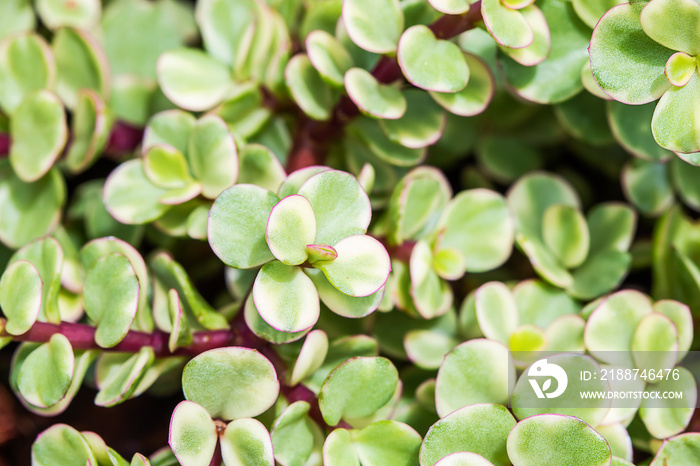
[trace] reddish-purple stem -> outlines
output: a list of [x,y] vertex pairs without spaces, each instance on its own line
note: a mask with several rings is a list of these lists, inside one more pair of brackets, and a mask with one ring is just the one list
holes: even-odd
[[10,149],[11,141],[9,134],[4,133],[0,133],[0,157],[6,157],[9,153]]
[[[338,137],[341,133],[343,126],[360,114],[359,108],[345,95],[334,109],[330,120],[323,122],[314,121],[303,115],[298,119],[293,146],[288,158],[287,167],[288,172],[314,165],[323,164],[329,149],[331,140]],[[465,14],[457,15],[444,15],[429,26],[438,39],[449,39],[475,27],[482,20],[481,13],[481,1],[476,1]],[[379,82],[386,84],[401,80],[403,75],[396,56],[385,56],[380,58],[371,73]]]
[[118,120],[112,129],[105,151],[107,154],[114,155],[120,155],[131,152],[141,143],[144,132],[143,128],[134,126],[121,120]]

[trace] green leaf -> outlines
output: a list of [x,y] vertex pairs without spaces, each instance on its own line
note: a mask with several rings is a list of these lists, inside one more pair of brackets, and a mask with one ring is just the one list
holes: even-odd
[[171,353],[175,351],[179,347],[186,346],[192,343],[193,338],[178,294],[175,289],[168,290],[168,309],[171,331],[168,341],[168,348]]
[[449,41],[437,39],[431,30],[425,26],[417,25],[406,30],[401,36],[397,55],[399,64],[407,80],[415,86],[426,90],[438,92],[457,92],[465,87],[469,79],[469,69],[465,59],[458,46]]
[[95,262],[86,273],[84,292],[85,311],[88,316],[97,326],[95,341],[102,347],[108,348],[116,345],[126,336],[135,317],[138,308],[140,288],[138,279],[130,262],[125,256],[114,253],[106,256]]
[[590,28],[594,28],[600,19],[610,8],[623,3],[628,3],[624,0],[573,0],[572,3],[577,14]]
[[103,353],[96,366],[96,380],[99,390],[94,401],[97,406],[111,407],[123,402],[132,397],[154,361],[155,357],[153,348],[149,346],[144,346],[135,354],[123,353]]
[[252,268],[263,264],[274,258],[268,247],[265,237],[266,224],[273,207],[279,202],[279,198],[274,194],[262,188],[252,185],[236,185],[222,192],[215,201],[209,213],[208,229],[207,234],[211,248],[224,263],[234,268]]
[[244,306],[244,317],[246,324],[256,336],[275,344],[281,344],[296,341],[302,338],[309,333],[310,328],[299,332],[289,333],[278,330],[268,324],[260,315],[254,303],[252,294],[249,294]]
[[61,284],[61,275],[64,262],[64,256],[63,251],[58,241],[50,237],[31,242],[20,249],[10,258],[9,263],[11,264],[17,261],[28,261],[34,266],[39,274],[42,283],[41,292],[41,311],[37,320],[53,323],[59,323],[61,319],[57,301]]
[[541,153],[538,149],[527,144],[519,137],[511,137],[495,134],[480,139],[476,153],[479,163],[485,172],[496,181],[504,183],[511,183],[529,172],[541,168],[543,164],[543,158]]
[[[533,33],[533,40],[528,46],[521,48],[512,48],[500,46],[502,51],[518,63],[525,66],[534,66],[544,61],[549,55],[551,48],[551,42],[549,28],[546,18],[540,9],[532,4],[517,10],[529,26]],[[529,0],[525,2],[530,4]]]
[[371,217],[371,207],[367,195],[354,177],[347,173],[335,170],[327,170],[310,177],[299,189],[298,194],[302,195],[311,203],[316,217],[317,232],[315,240],[316,244],[324,244],[334,246],[342,239],[352,235],[360,235],[366,233]]
[[672,153],[658,145],[649,129],[651,125],[654,110],[656,105],[652,103],[641,105],[631,105],[610,101],[608,105],[608,118],[612,132],[619,144],[625,149],[637,157],[650,161],[662,162],[672,157]]
[[646,35],[640,23],[640,14],[645,5],[632,3],[617,6],[610,9],[601,19],[594,31],[590,43],[590,58],[593,75],[603,90],[616,100],[629,104],[642,104],[654,101],[667,91],[671,86],[664,74],[665,64],[674,51],[657,43]]
[[0,306],[7,320],[4,326],[6,332],[13,335],[20,335],[31,329],[40,313],[42,305],[42,289],[43,285],[40,275],[36,268],[30,261],[19,260],[10,264],[4,271],[0,280]]
[[158,113],[150,119],[144,133],[142,145],[144,153],[147,153],[150,148],[157,145],[166,145],[171,146],[183,154],[187,153],[189,149],[189,141],[193,130],[197,123],[196,119],[189,113],[179,110],[167,110]]
[[437,142],[442,135],[446,122],[445,113],[430,97],[427,93],[419,90],[407,90],[404,94],[406,105],[405,113],[399,119],[381,119],[380,124],[389,139],[406,147],[417,149],[429,146]]
[[700,26],[700,7],[696,2],[689,0],[653,0],[644,7],[639,18],[641,26],[646,34],[657,43],[673,50],[682,51],[694,56],[700,54],[700,42],[694,33]]
[[350,431],[343,428],[339,428],[332,431],[326,438],[323,449],[323,459],[324,465],[331,466],[360,466],[359,459],[353,446]]
[[194,182],[190,174],[185,156],[175,148],[167,145],[152,145],[145,154],[143,160],[143,169],[144,173],[154,185],[160,188],[169,189],[183,188]]
[[98,464],[85,438],[75,429],[65,424],[55,424],[48,429],[40,433],[33,445],[31,453],[32,463],[41,466],[59,463],[59,464],[94,465]]
[[436,466],[492,466],[493,464],[482,456],[478,454],[470,452],[457,452],[448,455],[439,460],[436,464]]
[[693,339],[692,335],[693,331],[692,316],[691,312],[688,306],[677,301],[669,300],[660,300],[653,304],[654,312],[663,314],[673,322],[676,328],[678,335],[678,361],[683,359],[690,347]]
[[351,67],[353,63],[352,58],[342,45],[335,37],[324,31],[320,30],[315,30],[306,36],[306,48],[308,56],[313,65],[321,75],[331,83],[337,86],[342,86],[345,74]]
[[527,280],[517,284],[512,290],[513,296],[517,304],[519,320],[520,324],[530,324],[543,328],[547,328],[557,319],[563,316],[568,316],[579,313],[581,305],[564,291],[538,280]]
[[516,302],[511,292],[506,285],[500,282],[488,282],[477,289],[474,295],[476,308],[476,314],[480,329],[487,338],[501,342],[505,345],[509,344],[511,334],[515,331],[519,324],[518,319],[518,311]]
[[675,400],[658,398],[650,396],[644,399],[639,409],[639,415],[648,432],[655,438],[662,439],[676,435],[684,431],[690,422],[697,402],[697,386],[694,377],[690,371],[683,367],[678,367],[673,370],[678,372],[678,381],[671,378],[662,380],[656,383],[647,385],[646,392],[672,392],[680,393],[681,397]]
[[160,217],[168,210],[169,206],[159,202],[160,197],[167,191],[152,184],[145,174],[142,160],[137,159],[125,162],[118,166],[108,177],[105,183],[103,194],[104,205],[110,214],[119,222],[129,224],[143,224],[148,223]]
[[386,404],[392,398],[398,382],[398,372],[389,359],[378,357],[356,357],[348,360],[338,366],[327,377],[319,393],[319,404],[324,421],[331,426],[336,425],[342,418],[357,418],[370,415]]
[[56,92],[61,99],[69,109],[75,109],[78,103],[78,92],[82,89],[91,89],[95,91],[106,100],[109,98],[111,84],[110,77],[109,64],[102,48],[95,37],[91,35],[86,31],[69,28],[60,28],[53,37],[52,48],[56,63],[57,74],[56,83]]
[[606,440],[592,428],[584,422],[574,417],[551,414],[536,415],[518,423],[509,434],[507,443],[508,455],[515,464],[546,464],[563,461],[567,464],[577,464],[591,466],[602,466],[610,464],[612,455]]
[[238,465],[244,466],[249,465],[274,466],[273,445],[269,433],[265,427],[260,421],[248,418],[236,419],[228,424],[221,437],[221,453],[225,464]]
[[536,4],[544,15],[550,30],[551,50],[546,60],[534,66],[523,66],[511,58],[503,57],[499,62],[507,82],[516,94],[530,101],[546,104],[562,102],[577,94],[583,87],[580,71],[588,59],[587,49],[591,35],[590,30],[575,13],[571,2],[564,2],[557,0],[542,0]]
[[588,227],[582,214],[577,208],[565,205],[552,205],[544,212],[542,230],[545,243],[565,267],[570,268],[576,267],[582,263],[588,254],[590,237]]
[[295,386],[321,367],[328,351],[328,338],[325,332],[319,329],[311,332],[307,335],[299,354],[293,366],[289,380],[290,386]]
[[376,292],[365,297],[355,297],[347,295],[331,284],[321,270],[310,268],[306,268],[304,271],[312,280],[322,302],[334,313],[347,318],[359,318],[364,317],[372,313],[379,307],[385,292],[384,286]]
[[398,0],[347,0],[343,2],[342,19],[348,35],[355,44],[365,50],[375,53],[389,53],[395,51],[404,26],[403,14]]
[[286,265],[277,261],[273,261],[263,267],[257,275],[252,292],[256,307],[262,318],[275,329],[285,332],[293,333],[308,329],[314,325],[318,319],[320,311],[318,294],[312,282],[299,267]]
[[72,347],[68,338],[61,334],[53,334],[49,341],[41,345],[30,353],[22,363],[17,378],[18,391],[26,401],[38,407],[50,407],[62,400],[66,395],[73,377],[75,361]]
[[95,0],[78,0],[67,3],[61,0],[37,0],[36,5],[37,11],[44,24],[51,29],[56,29],[63,26],[69,26],[88,30],[93,28],[99,21],[101,10],[101,5],[99,1]]
[[296,401],[284,409],[272,426],[272,441],[275,459],[282,465],[306,464],[313,452],[318,437],[323,437],[316,423],[309,418],[308,413],[310,406],[306,401]]
[[19,32],[33,30],[36,25],[36,18],[30,0],[11,0],[2,3],[0,18],[0,40],[14,33]]
[[[469,405],[448,414],[435,423],[426,434],[420,452],[420,466],[434,466],[440,459],[457,452],[471,452],[482,456],[496,466],[506,466],[511,464],[506,451],[506,441],[511,430],[517,423],[505,406],[497,404],[478,403]],[[464,434],[469,431],[469,435]]]
[[410,330],[404,334],[403,340],[405,352],[409,359],[417,366],[424,369],[433,370],[439,368],[445,356],[452,348],[458,344],[458,340],[450,336],[437,331],[427,330]]
[[364,297],[374,294],[385,284],[391,270],[391,264],[389,255],[383,245],[373,237],[365,235],[353,235],[343,239],[333,246],[339,256],[331,262],[324,261],[315,263],[314,267],[322,270],[330,283],[344,294],[355,297]]
[[586,347],[594,357],[604,362],[621,365],[625,367],[633,367],[631,355],[626,354],[630,349],[635,329],[644,316],[653,312],[650,300],[646,296],[639,292],[631,290],[625,290],[613,294],[602,301],[593,311],[587,321],[585,335],[585,341]]
[[661,147],[672,151],[684,153],[691,153],[700,151],[700,121],[695,119],[695,115],[697,102],[700,97],[700,77],[694,72],[688,83],[682,87],[671,87],[661,98],[655,109],[651,127],[654,138]]
[[572,274],[573,282],[567,287],[567,291],[574,297],[585,300],[589,300],[609,292],[618,287],[628,273],[632,259],[630,253],[614,250],[607,250],[591,256]]
[[669,317],[657,312],[653,312],[644,316],[636,327],[630,347],[636,368],[655,371],[667,369],[671,370],[676,365],[678,352],[678,332],[674,323]]
[[624,204],[611,202],[598,204],[590,210],[587,216],[588,228],[590,232],[590,251],[591,257],[594,253],[610,250],[615,250],[623,252],[628,250],[631,244],[633,239],[637,221],[636,212],[630,207]]
[[427,242],[419,241],[412,249],[409,263],[410,283],[410,294],[416,310],[422,317],[429,319],[447,312],[453,301],[453,296],[448,284],[441,280],[433,268],[433,254]]
[[430,92],[430,94],[437,103],[447,110],[456,115],[468,117],[476,115],[484,111],[490,103],[495,91],[495,78],[492,72],[484,60],[477,56],[469,53],[462,53],[469,69],[469,79],[466,86],[460,91],[453,93]]
[[413,465],[417,464],[421,441],[421,437],[413,428],[406,424],[391,420],[383,420],[371,424],[363,429],[350,431],[350,435],[355,452],[363,466],[402,465]]
[[677,87],[681,87],[687,84],[696,69],[696,59],[682,52],[677,52],[671,56],[667,62],[664,71],[670,83]]
[[[7,38],[0,43],[0,105],[6,114],[11,115],[22,102],[26,96],[35,91],[53,87],[56,72],[51,49],[42,37],[33,33],[28,33]],[[18,19],[16,13],[11,16],[14,20]],[[0,24],[0,36],[2,36],[2,28]]]
[[515,371],[509,351],[503,344],[492,340],[480,339],[474,339],[456,346],[445,358],[438,372],[436,384],[436,405],[439,416],[444,416],[460,408],[477,403],[507,403],[515,380]]
[[631,161],[622,169],[622,187],[627,198],[642,212],[648,215],[657,216],[664,212],[673,204],[674,198],[669,178],[667,165],[635,159]]
[[443,212],[439,225],[442,230],[442,235],[439,241],[439,249],[451,248],[460,252],[464,256],[467,272],[481,272],[493,269],[505,262],[510,255],[512,250],[514,224],[505,199],[498,193],[484,189],[474,189],[461,192],[450,201]]
[[230,69],[224,64],[211,57],[202,51],[188,48],[179,48],[165,52],[159,57],[157,65],[158,80],[163,92],[173,103],[187,110],[198,111],[208,110],[221,102],[229,92],[232,85]]
[[597,146],[603,146],[613,142],[613,136],[606,118],[606,105],[605,101],[589,92],[580,92],[579,94],[568,100],[555,106],[555,115],[567,132],[576,138],[589,144]]
[[234,184],[238,175],[238,157],[234,140],[224,121],[214,115],[206,115],[197,121],[190,136],[187,157],[190,169],[194,177],[202,183],[202,193],[206,198],[214,199],[225,189]]
[[434,254],[432,264],[435,271],[440,277],[446,280],[456,280],[462,277],[466,270],[466,264],[465,259],[461,253],[455,249],[448,248],[444,249],[441,249]]
[[104,103],[96,92],[90,89],[81,89],[78,93],[78,103],[73,115],[71,132],[72,140],[65,158],[65,163],[68,169],[74,173],[82,172],[94,163],[106,145],[111,129],[111,122]]
[[406,99],[399,89],[393,86],[380,84],[372,74],[365,70],[360,68],[351,68],[344,74],[344,84],[349,97],[363,113],[376,118],[387,119],[396,119],[402,117],[406,110]]
[[331,114],[337,98],[335,91],[325,82],[320,74],[313,66],[309,58],[303,54],[298,54],[293,57],[286,66],[285,73],[286,83],[293,98],[306,115],[315,120],[327,120],[332,116]]
[[244,61],[251,36],[255,27],[256,14],[256,3],[252,0],[206,0],[196,3],[196,19],[202,34],[207,52],[215,58],[229,65],[233,65]]
[[499,0],[483,0],[481,9],[484,22],[489,32],[501,46],[513,48],[523,48],[528,46],[533,43],[534,37],[534,32],[525,17],[521,12],[509,8]]
[[543,278],[552,284],[561,287],[569,287],[573,282],[573,278],[569,272],[559,262],[557,258],[540,240],[536,239],[532,236],[518,233],[516,236],[516,242],[528,258],[536,272]]
[[[185,366],[182,376],[183,391],[186,399],[202,405],[212,417],[228,420],[259,415],[273,405],[279,393],[279,384],[275,370],[271,363],[256,350],[238,347],[227,347],[207,351],[195,357]],[[202,384],[201,380],[206,380],[207,384]]]
[[267,223],[266,236],[267,242],[273,255],[286,265],[300,265],[308,259],[307,245],[312,244],[316,236],[316,221],[313,208],[305,197],[298,195],[293,195],[284,198],[272,209]]
[[361,117],[356,119],[347,126],[347,133],[362,141],[367,147],[371,153],[379,159],[390,164],[404,167],[409,166],[414,166],[424,159],[426,155],[425,149],[410,149],[395,143],[390,140],[382,130],[378,122],[366,117]]
[[657,452],[649,466],[661,466],[673,464],[672,461],[681,464],[694,461],[700,453],[700,434],[696,433],[686,433],[665,440]]
[[469,0],[428,0],[431,6],[440,12],[447,14],[455,15],[464,13],[468,11],[471,4],[474,3]]
[[[10,134],[12,138],[9,160],[17,176],[24,181],[29,183],[37,181],[47,173],[61,153],[66,142],[68,133],[63,106],[57,97],[49,91],[41,90],[27,96],[15,110],[10,123]],[[42,131],[37,131],[37,127],[41,127]]]
[[175,408],[172,415],[168,442],[178,460],[182,464],[194,466],[208,466],[212,460],[218,441],[217,427],[205,409],[196,403],[189,401],[182,401]]
[[279,160],[269,148],[259,144],[247,144],[239,154],[239,173],[237,182],[240,184],[254,184],[276,193],[286,178],[286,173]]

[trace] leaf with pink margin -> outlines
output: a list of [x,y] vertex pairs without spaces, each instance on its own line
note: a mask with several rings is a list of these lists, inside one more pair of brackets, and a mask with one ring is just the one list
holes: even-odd
[[266,233],[266,240],[272,254],[285,265],[299,265],[306,261],[308,257],[307,246],[313,243],[316,236],[316,221],[313,208],[307,199],[300,195],[291,195],[283,199],[273,207],[267,222]]
[[695,378],[689,370],[683,367],[677,367],[672,370],[678,374],[678,380],[671,378],[663,379],[659,382],[647,385],[646,392],[679,392],[683,395],[676,399],[668,399],[645,397],[639,409],[639,416],[650,434],[655,438],[662,439],[676,435],[684,431],[690,422],[696,407],[698,393]]
[[536,6],[528,4],[525,8],[518,10],[529,25],[534,35],[532,43],[525,47],[521,48],[513,48],[501,46],[501,50],[517,62],[525,66],[533,66],[539,64],[547,58],[551,49],[551,44],[549,28],[546,18],[540,9]]
[[218,441],[217,428],[205,408],[192,401],[182,401],[175,407],[170,422],[168,443],[180,464],[187,466],[210,466]]
[[391,261],[388,253],[382,244],[372,237],[365,235],[351,235],[338,242],[334,247],[338,254],[337,258],[330,262],[317,262],[313,266],[323,271],[330,283],[346,295],[356,297],[364,297],[376,293],[387,281],[391,268]]
[[509,458],[516,464],[554,464],[558,462],[565,464],[577,464],[589,466],[607,466],[611,463],[612,454],[606,440],[589,425],[575,417],[552,414],[545,414],[530,417],[519,422],[509,434],[507,444]]
[[456,15],[464,13],[468,11],[470,7],[476,1],[470,0],[427,0],[433,8],[439,12],[452,15]]
[[144,346],[136,353],[103,353],[97,363],[95,377],[99,390],[94,401],[97,406],[112,407],[125,401],[133,395],[139,384],[155,360],[155,355],[152,347]]
[[470,76],[466,86],[461,90],[454,93],[442,93],[430,91],[430,94],[437,103],[447,110],[456,115],[463,116],[473,116],[481,113],[487,108],[493,97],[495,90],[495,78],[491,70],[484,60],[476,55],[464,52],[463,54],[468,67],[470,71]]
[[518,11],[510,9],[499,0],[482,0],[481,10],[484,22],[488,30],[500,46],[515,48],[523,48],[528,46],[533,43],[534,37],[534,32],[525,17]]
[[330,283],[321,270],[310,268],[303,270],[312,280],[324,305],[334,313],[347,318],[362,318],[374,312],[378,308],[381,303],[385,293],[385,286],[374,293],[364,297],[354,297],[343,293]]
[[355,44],[365,50],[375,53],[387,53],[394,52],[404,27],[404,17],[398,0],[345,0],[342,6],[342,20],[348,35]]
[[406,99],[399,89],[393,86],[381,84],[366,70],[359,68],[352,68],[345,73],[344,80],[344,84],[349,97],[362,112],[372,117],[386,119],[396,119],[402,117],[406,110]]
[[36,440],[32,446],[31,455],[33,464],[69,464],[97,466],[97,461],[86,439],[75,429],[65,424],[55,424],[39,434]]
[[700,54],[700,41],[696,33],[700,27],[700,5],[692,0],[651,0],[644,7],[640,15],[640,24],[647,36],[659,44],[673,50],[681,51],[693,56]]
[[272,261],[262,267],[255,280],[252,290],[252,295],[260,316],[272,327],[283,332],[293,333],[305,330],[313,326],[317,322],[320,312],[320,307],[318,293],[312,281],[303,272],[300,267],[286,265],[278,261]]
[[592,72],[600,87],[614,99],[627,104],[642,104],[654,101],[663,95],[671,86],[663,73],[667,61],[674,51],[660,45],[647,36],[640,23],[640,14],[645,3],[632,3],[612,7],[601,19],[592,34],[589,48]]
[[678,462],[678,464],[690,464],[700,456],[700,433],[685,433],[667,439],[664,441],[649,466],[664,466]]
[[273,446],[270,434],[264,425],[259,420],[248,418],[232,420],[226,427],[220,439],[222,457],[226,465],[239,465],[274,466]]
[[441,279],[434,269],[433,264],[433,254],[427,242],[422,240],[417,242],[413,248],[409,263],[410,283],[410,292],[415,308],[424,319],[431,319],[447,312],[453,303],[453,292],[447,283]]
[[662,147],[675,152],[686,153],[700,152],[700,119],[697,115],[700,110],[700,78],[695,71],[686,85],[680,88],[674,86],[662,96],[654,111],[651,128],[655,140]]
[[202,196],[213,200],[223,191],[234,184],[238,175],[238,156],[235,141],[226,124],[219,116],[209,114],[204,116],[197,120],[189,139],[188,150],[186,154],[189,167],[195,179],[202,183]]

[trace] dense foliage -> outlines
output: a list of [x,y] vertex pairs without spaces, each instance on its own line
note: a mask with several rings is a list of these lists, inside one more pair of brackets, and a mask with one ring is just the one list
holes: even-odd
[[[700,3],[693,0],[313,0],[1,0],[0,13],[0,343],[11,360],[7,383],[26,411],[47,417],[69,412],[79,391],[96,390],[94,404],[109,408],[139,397],[179,397],[158,451],[115,451],[96,433],[57,423],[40,433],[25,456],[33,465],[334,466],[605,466],[688,466],[700,463],[700,419],[695,414],[700,370],[694,328],[700,309],[700,165]],[[550,361],[572,374],[630,371],[648,376],[617,381],[570,379],[563,403],[537,402],[524,374],[541,367],[532,352],[546,352]],[[646,399],[622,406],[603,399],[575,400],[566,395],[584,390],[683,393],[681,401]],[[130,425],[118,426],[128,438]]]

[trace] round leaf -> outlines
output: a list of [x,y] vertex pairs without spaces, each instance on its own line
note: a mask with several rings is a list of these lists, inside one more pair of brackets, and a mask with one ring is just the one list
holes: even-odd
[[302,54],[298,54],[293,57],[286,66],[285,75],[287,85],[294,100],[308,116],[315,120],[327,120],[331,117],[331,113],[336,100],[336,96],[332,88],[324,81],[307,56]]
[[484,22],[488,30],[494,38],[501,46],[513,48],[523,48],[528,46],[533,43],[534,37],[534,33],[528,22],[521,12],[508,8],[499,0],[483,0],[481,8]]
[[396,119],[401,117],[406,111],[406,99],[399,89],[395,87],[381,84],[367,71],[360,68],[352,68],[345,73],[344,80],[344,84],[349,97],[362,112],[376,118],[389,119]]
[[544,213],[542,230],[545,242],[565,267],[570,268],[580,265],[586,258],[589,248],[589,231],[585,219],[579,210],[571,206],[561,205],[552,205]]
[[456,346],[445,358],[438,372],[436,384],[436,405],[439,416],[444,416],[462,407],[476,403],[498,403],[507,404],[515,378],[515,370],[508,349],[502,344],[493,340],[475,339]]
[[196,403],[189,401],[182,401],[175,408],[172,415],[168,442],[175,456],[181,464],[189,466],[208,466],[212,460],[218,441],[217,428],[206,410]]
[[262,318],[275,329],[285,332],[293,333],[308,329],[317,322],[320,312],[319,297],[313,283],[303,272],[299,267],[286,265],[278,261],[273,261],[262,267],[255,280],[252,293],[255,305]]
[[160,197],[167,191],[152,184],[145,175],[142,161],[137,159],[125,162],[120,165],[110,174],[105,183],[103,194],[104,204],[110,214],[119,222],[129,224],[142,224],[150,222],[160,217],[168,210],[169,206],[159,202]]
[[496,466],[506,466],[510,464],[506,450],[506,441],[511,430],[517,423],[505,406],[497,404],[472,404],[455,411],[443,417],[431,427],[425,436],[420,454],[420,466],[433,466],[441,459],[457,452],[470,452],[478,454]]
[[698,102],[700,98],[700,78],[694,71],[689,81],[684,87],[672,87],[663,95],[656,106],[652,120],[652,133],[657,143],[662,147],[672,151],[684,153],[691,153],[700,151],[700,121],[695,118]]
[[[8,115],[13,113],[27,95],[37,90],[51,88],[55,79],[55,66],[51,49],[41,36],[34,34],[12,36],[0,42],[0,106]],[[8,16],[17,19],[16,15],[8,15]]]
[[307,335],[298,357],[294,364],[289,383],[292,387],[297,384],[317,370],[322,365],[328,350],[328,338],[326,334],[323,330],[314,330]]
[[429,92],[433,99],[444,108],[456,115],[463,116],[473,116],[483,112],[490,103],[495,91],[495,78],[492,72],[484,60],[474,55],[468,53],[464,53],[464,58],[470,71],[468,83],[463,89],[454,93]]
[[456,92],[466,87],[469,77],[469,69],[465,59],[457,45],[449,41],[436,39],[432,31],[425,26],[417,25],[406,30],[401,36],[397,55],[400,67],[409,82],[417,87],[431,91],[440,92]]
[[221,451],[223,460],[226,465],[249,465],[274,466],[273,447],[269,432],[261,422],[257,420],[248,418],[243,419],[236,419],[228,424],[221,437]]
[[306,36],[306,48],[309,58],[313,65],[321,75],[333,84],[340,86],[343,84],[344,75],[352,65],[352,59],[349,54],[337,39],[328,33],[322,30],[315,30]]
[[273,207],[279,202],[279,198],[274,194],[262,188],[252,185],[236,185],[222,192],[215,201],[209,213],[209,218],[207,228],[207,235],[211,248],[224,263],[234,268],[252,268],[263,264],[274,258],[268,247],[265,237],[266,224]]
[[30,330],[39,315],[42,303],[42,290],[43,284],[38,271],[31,262],[20,260],[10,264],[4,271],[0,280],[0,306],[7,320],[3,329],[13,335],[20,335]]
[[19,392],[26,401],[38,407],[48,407],[56,404],[66,395],[73,377],[75,361],[72,347],[68,338],[61,334],[57,333],[51,336],[50,340],[31,352],[23,362],[19,370],[17,385]]
[[[28,183],[37,181],[47,173],[61,153],[67,140],[68,133],[63,106],[57,97],[47,90],[41,90],[27,96],[15,110],[10,123],[10,134],[12,138],[12,144],[9,157],[11,165],[19,178]],[[41,131],[36,130],[41,127]]]
[[[279,391],[279,383],[273,366],[267,359],[255,350],[237,347],[228,347],[208,351],[197,356],[189,362],[183,371],[182,381],[185,397],[205,407],[212,417],[228,420],[238,418],[256,416],[269,408],[276,401]],[[207,384],[201,384],[200,380],[208,380]]]
[[65,424],[55,424],[40,434],[32,446],[32,464],[42,465],[57,464],[83,464],[98,465],[97,461],[86,439],[75,429]]
[[406,104],[405,112],[399,119],[380,119],[380,124],[389,139],[406,147],[417,149],[431,145],[438,141],[442,135],[446,122],[445,113],[430,97],[427,93],[419,90],[409,90],[404,93]]
[[365,50],[376,53],[389,53],[395,51],[404,26],[403,14],[398,0],[345,0],[342,6],[342,19],[348,35],[355,44]]
[[334,246],[338,255],[335,260],[328,262],[318,262],[313,265],[322,270],[331,284],[346,295],[357,297],[366,297],[376,292],[385,284],[391,270],[391,261],[388,253],[380,242],[372,237],[365,235],[353,235],[343,239]]
[[316,221],[312,207],[307,199],[299,195],[293,195],[285,198],[275,205],[271,212],[267,223],[266,236],[267,242],[273,255],[284,264],[291,265],[299,265],[306,261],[308,257],[306,246],[313,243],[316,236]]
[[606,440],[592,428],[584,422],[573,417],[550,414],[545,414],[531,417],[520,422],[515,426],[508,437],[507,448],[510,459],[516,464],[528,465],[533,464],[551,464],[561,462],[572,465],[601,466],[609,465],[612,455]]
[[157,67],[158,81],[165,95],[177,105],[187,110],[198,111],[208,110],[221,102],[229,92],[232,84],[230,69],[224,64],[216,60],[200,50],[184,48],[179,48],[163,53],[158,60]]
[[508,345],[512,334],[518,326],[518,311],[515,299],[506,285],[500,282],[490,282],[483,285],[477,289],[474,295],[476,308],[476,314],[480,328],[486,337]]
[[35,5],[43,23],[51,29],[56,29],[63,26],[70,26],[88,30],[93,28],[99,21],[101,12],[101,4],[99,0],[74,0],[70,2],[63,0],[38,0]]
[[319,405],[325,422],[331,426],[336,425],[342,418],[357,418],[370,415],[386,404],[391,399],[398,383],[398,372],[394,366],[388,359],[379,357],[358,357],[347,360],[330,373],[323,385],[319,394]]
[[238,161],[237,152],[233,137],[224,121],[215,115],[206,115],[198,120],[194,127],[190,136],[187,157],[190,169],[194,177],[202,183],[202,193],[206,198],[214,199],[225,189],[234,184],[238,175]]

